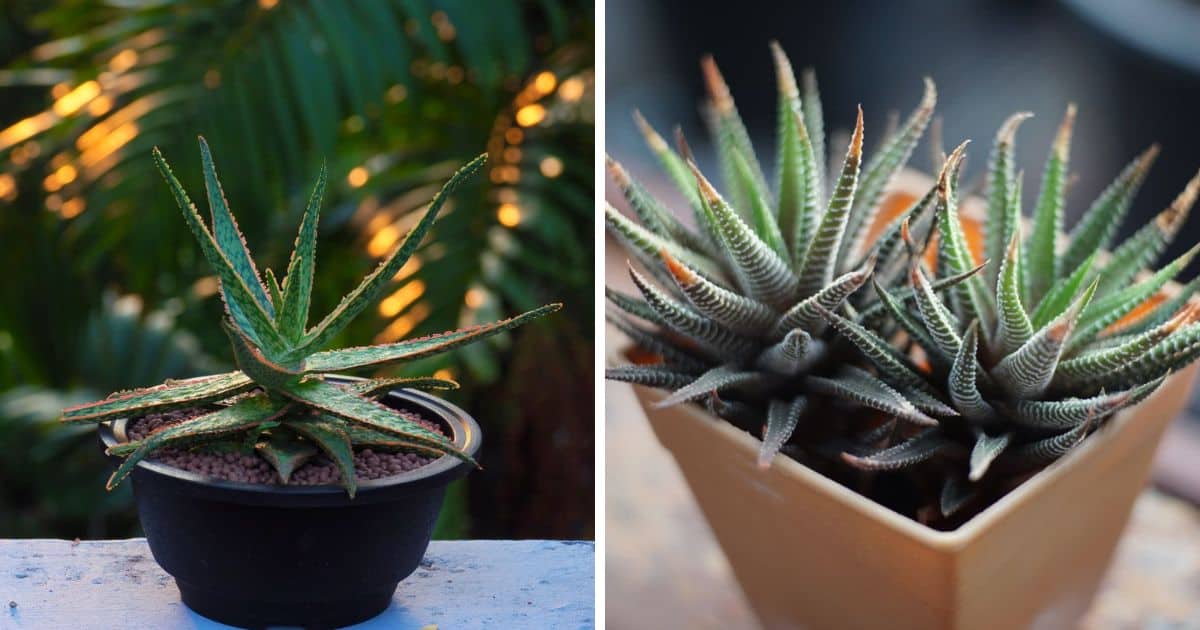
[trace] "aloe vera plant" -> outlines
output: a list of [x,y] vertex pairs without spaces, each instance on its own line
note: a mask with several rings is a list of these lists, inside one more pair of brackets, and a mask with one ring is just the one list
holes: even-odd
[[[1089,207],[1066,241],[1060,236],[1075,107],[1070,106],[1060,127],[1048,157],[1027,237],[1021,220],[1022,174],[1013,172],[1013,146],[1017,127],[1028,114],[1010,116],[997,134],[988,170],[986,219],[982,227],[988,272],[975,275],[945,296],[930,290],[937,278],[970,272],[978,261],[968,245],[959,209],[957,176],[965,154],[966,142],[950,154],[943,166],[936,185],[937,243],[914,238],[905,219],[900,233],[908,251],[908,288],[873,286],[878,302],[861,313],[861,323],[827,309],[821,315],[867,356],[876,374],[848,367],[866,390],[905,387],[939,403],[940,409],[929,409],[937,426],[900,432],[884,448],[844,452],[844,461],[865,470],[902,470],[937,458],[941,479],[940,512],[948,517],[990,488],[1057,459],[1116,412],[1148,397],[1168,375],[1200,357],[1200,307],[1189,302],[1195,291],[1195,281],[1169,299],[1148,303],[1200,252],[1200,244],[1152,272],[1142,270],[1160,256],[1178,232],[1200,192],[1199,172],[1168,207],[1109,253],[1105,252],[1159,150],[1154,145],[1131,162]],[[936,276],[925,265],[927,246],[936,249]],[[887,343],[898,338],[918,349],[924,361],[918,366],[910,347]],[[1129,317],[1142,304],[1150,304],[1148,313]]]
[[[608,167],[639,221],[628,219],[610,206],[606,209],[606,227],[650,277],[630,266],[640,297],[609,289],[606,296],[616,309],[609,320],[659,359],[656,363],[619,366],[607,370],[607,378],[672,390],[661,406],[699,400],[718,415],[746,428],[766,425],[759,465],[768,465],[813,405],[814,381],[854,388],[854,380],[842,380],[832,369],[850,357],[835,344],[837,330],[827,324],[821,313],[841,309],[851,313],[867,305],[855,291],[872,277],[898,276],[906,260],[896,220],[873,242],[866,240],[889,182],[904,165],[931,119],[936,99],[935,85],[928,79],[919,105],[901,125],[884,135],[879,150],[863,161],[864,128],[861,107],[845,156],[835,172],[825,173],[825,135],[815,75],[807,71],[798,85],[784,51],[772,43],[779,91],[775,186],[770,187],[725,82],[711,58],[702,63],[709,94],[708,117],[727,191],[723,196],[697,167],[681,137],[678,153],[639,116],[638,121],[649,146],[691,207],[697,229],[690,228],[611,158]],[[903,388],[876,396],[888,413],[916,425],[937,424],[922,405],[910,403]],[[925,226],[932,222],[927,203],[918,204],[904,215]],[[965,276],[942,281],[943,290],[963,281]]]
[[560,304],[551,304],[502,321],[389,344],[333,350],[323,349],[346,325],[379,297],[428,233],[449,195],[484,164],[487,155],[480,155],[455,173],[431,202],[428,209],[398,247],[324,318],[309,328],[309,308],[314,275],[318,217],[327,175],[323,167],[305,210],[283,282],[268,269],[260,275],[224,197],[207,143],[199,140],[212,227],[205,222],[157,149],[153,155],[204,255],[218,277],[227,317],[223,324],[232,346],[238,371],[164,383],[154,387],[114,393],[106,399],[64,409],[63,422],[103,422],[177,409],[202,408],[206,413],[109,449],[109,454],[125,458],[106,484],[110,490],[128,476],[137,464],[158,449],[213,444],[253,445],[286,482],[292,471],[321,452],[337,465],[343,486],[352,498],[356,492],[353,448],[403,449],[433,456],[447,455],[474,461],[441,434],[378,402],[379,397],[394,388],[454,389],[456,382],[434,378],[374,378],[343,386],[326,381],[327,375],[382,367],[433,355],[507,330],[560,309]]

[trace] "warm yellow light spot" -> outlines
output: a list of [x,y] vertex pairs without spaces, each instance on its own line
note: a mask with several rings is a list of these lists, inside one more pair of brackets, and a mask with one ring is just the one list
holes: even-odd
[[73,197],[63,203],[60,212],[63,219],[70,219],[76,217],[86,208],[86,202],[80,197]]
[[416,305],[406,314],[396,319],[383,331],[376,337],[376,341],[384,343],[388,342],[395,341],[405,336],[415,328],[424,318],[428,316],[430,309],[426,303],[421,303]]
[[17,190],[15,177],[8,173],[0,173],[0,199],[10,201],[16,197]]
[[398,240],[400,236],[400,229],[393,224],[386,226],[375,233],[368,243],[367,248],[368,254],[374,257],[381,257],[390,251],[392,247]]
[[192,293],[199,298],[206,298],[216,294],[219,289],[219,280],[214,276],[207,276],[198,279],[192,286]]
[[423,295],[425,288],[424,281],[417,279],[404,285],[380,302],[379,313],[385,317],[393,317],[397,315]]
[[56,99],[58,99],[66,95],[70,90],[70,84],[66,82],[62,82],[53,86],[51,90],[51,96]]
[[108,112],[113,107],[113,99],[109,96],[103,94],[88,104],[88,113],[93,116],[101,116]]
[[279,0],[258,0],[259,7],[265,10],[269,10],[273,8],[277,5]]
[[451,369],[447,368],[442,368],[437,370],[433,373],[433,377],[436,378],[446,380],[454,380],[454,373]]
[[77,170],[72,164],[65,164],[55,171],[54,175],[61,184],[65,185],[74,181],[77,176]]
[[563,171],[563,164],[561,160],[554,156],[549,156],[542,159],[539,164],[539,169],[544,176],[548,178],[555,178],[561,175]]
[[206,88],[211,89],[209,90],[215,89],[221,85],[221,73],[216,69],[208,69],[203,76],[203,82]]
[[461,83],[465,76],[465,70],[460,66],[455,65],[448,68],[446,74],[446,79],[450,84],[455,85]]
[[567,102],[575,102],[581,99],[585,90],[585,84],[582,78],[576,77],[571,77],[566,80],[560,85],[558,93],[559,98]]
[[388,89],[385,95],[387,101],[394,104],[401,102],[407,98],[407,88],[403,85],[399,84],[395,84]]
[[398,281],[407,278],[420,269],[422,265],[421,258],[418,256],[414,256],[404,263],[396,274],[393,279]]
[[136,64],[138,60],[138,54],[136,50],[130,49],[125,49],[114,56],[109,63],[109,68],[115,72],[123,72]]
[[476,309],[486,303],[488,296],[486,290],[476,287],[472,287],[465,292],[464,301],[469,308]]
[[36,134],[45,130],[58,121],[57,116],[51,112],[43,112],[34,116],[23,119],[0,132],[0,152],[16,144],[23,142]]
[[121,125],[105,136],[98,142],[90,146],[80,155],[79,161],[93,176],[98,174],[89,169],[91,169],[137,136],[139,132],[137,124],[131,121]]
[[522,216],[519,206],[513,203],[502,203],[497,210],[497,219],[500,224],[506,227],[515,227],[520,223]]
[[516,190],[511,188],[501,188],[496,191],[496,197],[501,202],[514,203],[517,201],[518,195]]
[[536,76],[533,83],[535,90],[542,95],[551,94],[557,85],[557,78],[553,72],[547,71],[543,71]]
[[69,92],[55,101],[52,107],[53,112],[62,118],[74,113],[100,94],[100,84],[94,80],[89,80]]
[[49,164],[50,167],[56,169],[70,162],[70,156],[65,152],[61,152],[56,154],[50,159]]
[[532,104],[521,107],[516,113],[516,122],[523,127],[528,127],[536,125],[544,120],[546,113],[545,108],[539,104]]
[[511,127],[506,130],[504,135],[507,143],[512,145],[516,145],[522,142],[524,134],[522,130],[516,127]]
[[358,133],[365,127],[365,121],[360,115],[353,115],[345,120],[344,124],[347,131],[351,133]]
[[43,187],[48,192],[53,192],[57,191],[62,187],[62,183],[60,181],[53,173],[45,177],[43,181]]
[[60,196],[56,194],[51,194],[46,197],[45,202],[47,209],[53,212],[57,212],[61,209],[63,202]]
[[362,166],[352,168],[347,176],[347,181],[350,186],[356,188],[363,186],[369,180],[369,173],[367,169]]
[[507,162],[515,163],[520,161],[522,156],[522,152],[520,148],[510,146],[505,149],[503,153],[503,160]]

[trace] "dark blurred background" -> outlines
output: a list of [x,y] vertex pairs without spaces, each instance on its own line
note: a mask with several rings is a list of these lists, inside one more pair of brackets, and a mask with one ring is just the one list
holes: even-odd
[[59,427],[54,421],[62,407],[113,391],[221,369],[232,363],[218,323],[221,309],[216,286],[149,155],[159,145],[195,199],[202,194],[196,134],[208,137],[225,191],[256,256],[275,271],[283,270],[299,218],[323,159],[331,175],[322,216],[313,316],[327,312],[396,244],[446,178],[462,163],[487,150],[489,169],[457,193],[424,247],[397,277],[392,293],[335,341],[342,346],[389,341],[498,319],[554,300],[567,304],[563,312],[516,331],[401,371],[454,377],[464,388],[447,396],[473,413],[486,432],[481,470],[452,488],[436,536],[491,538],[589,538],[593,537],[593,168],[594,72],[593,6],[585,0],[364,0],[353,2],[290,0],[7,0],[0,4],[0,356],[0,537],[127,537],[138,533],[127,486],[107,495],[102,488],[106,474],[93,431]]
[[[867,146],[883,128],[890,110],[906,115],[920,99],[923,75],[933,77],[938,87],[937,113],[943,120],[944,144],[949,148],[971,138],[964,182],[979,184],[997,128],[1010,113],[1027,109],[1036,115],[1022,126],[1017,140],[1018,166],[1026,170],[1025,207],[1028,214],[1055,130],[1069,101],[1079,105],[1071,156],[1071,171],[1077,178],[1066,198],[1069,227],[1127,162],[1153,142],[1162,144],[1162,152],[1119,232],[1127,236],[1168,205],[1200,167],[1200,2],[1193,0],[855,0],[840,2],[611,0],[606,3],[606,150],[637,174],[658,171],[629,115],[637,108],[663,134],[679,123],[703,166],[713,158],[699,109],[704,90],[698,62],[703,54],[714,54],[763,159],[772,160],[777,94],[768,40],[778,39],[796,68],[813,67],[817,72],[828,129],[847,129],[853,124],[856,103],[863,105]],[[1189,444],[1173,461],[1170,486],[1200,502],[1200,399],[1191,401],[1189,433],[1166,444]],[[1200,216],[1192,216],[1161,260],[1170,260],[1200,240]],[[909,166],[930,172],[929,150],[924,141],[914,153]],[[1190,280],[1200,266],[1195,263],[1180,277]]]

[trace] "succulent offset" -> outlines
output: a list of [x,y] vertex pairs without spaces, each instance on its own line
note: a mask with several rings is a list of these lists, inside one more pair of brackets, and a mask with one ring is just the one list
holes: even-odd
[[[643,271],[630,267],[640,298],[609,289],[610,321],[635,342],[634,364],[609,368],[607,378],[670,390],[659,406],[695,401],[738,426],[762,434],[759,463],[766,467],[781,449],[867,492],[872,482],[852,471],[903,471],[926,505],[945,518],[966,516],[1028,473],[1058,458],[1115,413],[1144,399],[1170,374],[1200,357],[1200,309],[1190,304],[1200,279],[1165,298],[1162,290],[1194,257],[1200,245],[1155,271],[1144,273],[1176,236],[1200,189],[1200,173],[1168,208],[1110,252],[1116,232],[1159,149],[1153,146],[1128,165],[1091,205],[1066,239],[1062,235],[1069,148],[1076,108],[1070,106],[1049,154],[1032,219],[1022,224],[1022,177],[1014,167],[1014,137],[1027,112],[1016,114],[1002,124],[987,167],[986,213],[978,222],[983,251],[974,252],[958,208],[966,142],[946,156],[933,141],[938,178],[926,194],[894,218],[879,217],[881,200],[893,175],[903,167],[932,115],[935,94],[929,81],[920,106],[902,125],[891,123],[879,150],[859,173],[863,135],[861,108],[842,168],[825,175],[821,110],[811,72],[800,95],[784,54],[773,44],[780,90],[775,189],[769,188],[725,84],[710,59],[703,63],[709,90],[708,119],[727,192],[723,197],[696,167],[681,136],[677,153],[639,117],[650,148],[690,205],[697,229],[689,228],[612,159],[608,164],[638,222],[607,207],[607,227]],[[834,413],[847,402],[855,414]]]
[[551,304],[506,320],[394,343],[337,350],[321,350],[355,317],[377,300],[429,231],[451,192],[485,163],[485,154],[474,159],[452,176],[402,243],[322,320],[309,329],[309,309],[314,272],[318,216],[326,179],[324,167],[305,209],[294,249],[282,284],[269,268],[260,276],[222,192],[207,143],[199,139],[212,226],[210,230],[156,148],[153,154],[206,258],[218,277],[227,318],[223,323],[239,370],[223,374],[169,382],[154,387],[115,393],[105,400],[68,408],[63,413],[64,422],[103,422],[177,409],[204,407],[204,414],[157,431],[146,438],[113,446],[108,453],[125,458],[106,485],[110,490],[131,473],[138,462],[162,447],[188,447],[217,440],[252,445],[286,482],[291,472],[320,452],[336,464],[346,491],[353,497],[357,489],[352,451],[356,447],[409,450],[432,456],[450,455],[473,463],[473,459],[444,437],[377,401],[393,388],[454,389],[456,382],[434,378],[376,378],[339,386],[325,380],[326,375],[385,366],[429,356],[505,331],[559,309],[561,305]]
[[[639,116],[639,123],[653,152],[690,203],[698,229],[691,230],[612,159],[609,168],[641,223],[626,218],[610,206],[606,208],[607,228],[637,262],[658,280],[658,286],[630,267],[641,298],[608,289],[608,299],[621,311],[659,327],[655,332],[616,312],[609,319],[643,348],[662,357],[660,364],[619,366],[608,370],[608,378],[673,390],[662,406],[697,400],[705,402],[714,413],[742,426],[766,426],[759,464],[768,465],[811,405],[812,382],[839,381],[832,368],[847,357],[835,349],[836,333],[820,314],[825,310],[858,309],[862,294],[854,294],[872,274],[895,273],[906,261],[896,221],[869,247],[866,240],[889,182],[903,167],[930,120],[937,97],[933,83],[927,80],[921,103],[902,125],[886,135],[880,149],[863,165],[863,121],[861,108],[843,162],[827,176],[822,112],[814,74],[805,73],[801,93],[784,52],[773,44],[779,89],[776,186],[770,189],[725,83],[711,59],[705,59],[704,69],[710,96],[707,113],[730,196],[724,198],[694,164],[683,141],[678,154]],[[914,423],[935,422],[906,400],[897,396],[889,411]]]
[[[968,244],[958,206],[957,179],[967,143],[954,150],[941,169],[936,188],[936,247],[902,227],[902,237],[910,251],[907,289],[874,285],[878,304],[862,311],[860,324],[828,310],[822,314],[868,357],[877,375],[849,367],[868,389],[907,388],[945,404],[941,410],[930,409],[938,425],[897,436],[896,443],[878,451],[844,453],[844,460],[866,470],[894,470],[912,467],[935,456],[942,458],[941,514],[948,516],[1012,476],[1036,469],[1058,458],[1115,413],[1144,399],[1170,374],[1200,357],[1200,307],[1189,301],[1195,291],[1195,280],[1171,298],[1152,302],[1200,251],[1200,244],[1151,273],[1142,270],[1157,260],[1179,231],[1200,191],[1200,173],[1191,179],[1170,206],[1107,254],[1116,232],[1159,149],[1154,145],[1132,161],[1089,207],[1064,243],[1060,240],[1070,143],[1076,108],[1070,106],[1060,126],[1048,158],[1027,238],[1023,233],[1021,205],[1022,175],[1012,173],[1015,130],[1028,114],[1010,116],[998,133],[989,164],[982,252],[992,263],[944,297],[931,291],[932,275],[926,270],[926,246],[933,247],[938,275],[955,275],[973,269],[977,261]],[[925,365],[916,365],[906,347],[887,343],[896,337],[919,348]],[[1149,310],[1129,318],[1144,303]]]

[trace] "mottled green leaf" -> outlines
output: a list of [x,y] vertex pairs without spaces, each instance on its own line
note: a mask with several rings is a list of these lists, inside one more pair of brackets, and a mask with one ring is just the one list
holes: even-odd
[[309,373],[337,372],[367,368],[375,368],[394,363],[413,360],[441,353],[513,328],[561,309],[562,304],[549,304],[505,320],[388,344],[342,349],[315,353],[304,361],[304,372]]
[[101,422],[128,416],[140,416],[150,413],[197,406],[222,400],[251,389],[256,385],[249,377],[239,371],[181,380],[169,380],[156,386],[115,393],[106,399],[67,408],[63,411],[62,422]]
[[264,394],[244,398],[232,405],[192,419],[162,429],[139,441],[122,444],[110,448],[107,454],[126,457],[108,481],[107,488],[111,490],[121,483],[133,470],[136,464],[152,452],[167,445],[241,431],[267,421],[273,420],[286,412],[290,403],[272,401]]
[[286,385],[279,390],[282,395],[332,415],[382,431],[394,434],[402,438],[453,456],[467,462],[475,463],[471,457],[459,449],[445,437],[418,424],[388,407],[316,378],[311,378],[300,382]]
[[293,472],[308,462],[318,453],[318,449],[311,443],[300,439],[291,431],[274,429],[268,439],[258,442],[255,446],[257,453],[270,463],[284,484],[288,483]]
[[310,440],[335,463],[341,475],[342,484],[351,499],[355,497],[357,489],[357,480],[353,456],[354,455],[351,440],[343,426],[345,421],[335,416],[325,415],[287,423],[289,427],[305,436]]
[[300,342],[305,332],[309,311],[315,264],[317,232],[320,210],[327,178],[327,167],[323,164],[313,191],[306,206],[288,266],[284,289],[284,297],[279,316],[279,327],[282,334],[294,343]]
[[302,344],[293,355],[300,357],[322,347],[368,306],[376,301],[386,289],[398,271],[414,252],[431,227],[448,197],[460,184],[474,174],[486,162],[487,154],[482,154],[465,165],[451,177],[431,202],[425,214],[406,236],[400,246],[389,256],[330,312],[314,329],[306,334]]
[[286,348],[285,342],[276,329],[273,321],[263,308],[230,261],[221,250],[213,236],[204,225],[194,205],[159,151],[155,148],[153,154],[156,165],[168,183],[184,216],[201,247],[202,252],[220,279],[221,293],[230,315],[242,330],[271,356],[281,356]]

